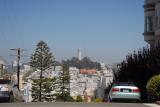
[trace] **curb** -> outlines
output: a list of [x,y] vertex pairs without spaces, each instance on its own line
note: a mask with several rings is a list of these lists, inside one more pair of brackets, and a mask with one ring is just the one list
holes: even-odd
[[156,101],[155,103],[159,105],[160,105],[160,101]]

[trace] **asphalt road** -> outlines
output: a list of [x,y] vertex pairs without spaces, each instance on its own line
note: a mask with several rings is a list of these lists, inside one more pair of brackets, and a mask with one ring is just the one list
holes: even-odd
[[[76,103],[60,102],[59,103],[57,102],[55,103],[0,103],[0,107],[150,107],[152,106],[148,106],[141,103]],[[152,107],[154,107],[153,105]]]

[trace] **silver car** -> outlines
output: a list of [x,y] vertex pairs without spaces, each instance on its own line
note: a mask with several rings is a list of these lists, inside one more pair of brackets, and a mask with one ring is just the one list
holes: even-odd
[[130,100],[138,102],[140,101],[140,92],[139,88],[134,85],[133,83],[128,83],[121,82],[117,83],[114,83],[112,86],[108,96],[110,101],[116,101],[123,100],[127,101]]

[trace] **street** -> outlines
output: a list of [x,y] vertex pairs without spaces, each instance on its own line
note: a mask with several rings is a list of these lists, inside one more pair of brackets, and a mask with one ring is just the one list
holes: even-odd
[[38,103],[0,103],[0,107],[158,107],[158,105],[153,105],[138,103],[139,104],[135,103],[72,103],[64,102],[48,103],[40,103],[36,102]]

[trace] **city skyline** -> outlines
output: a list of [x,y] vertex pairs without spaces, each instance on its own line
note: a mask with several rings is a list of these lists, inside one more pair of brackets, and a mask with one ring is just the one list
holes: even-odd
[[63,59],[69,59],[72,57],[76,57],[78,48],[81,48],[82,57],[88,56],[94,61],[105,62],[103,63],[110,64],[120,62],[125,59],[125,56],[132,52],[141,48],[146,45],[144,38],[142,34],[144,30],[144,8],[143,10],[144,0],[78,0],[27,0],[0,0],[0,37],[0,48],[1,50],[0,55],[9,62],[15,59],[15,57],[11,57],[10,54],[16,54],[8,49],[15,48],[20,48],[28,50],[22,53],[23,54],[29,56],[22,58],[22,62],[29,60],[30,55],[33,53],[36,46],[39,41],[42,40],[47,43],[49,47],[53,53],[56,60],[60,61]]

